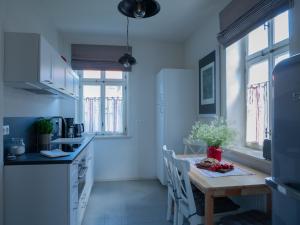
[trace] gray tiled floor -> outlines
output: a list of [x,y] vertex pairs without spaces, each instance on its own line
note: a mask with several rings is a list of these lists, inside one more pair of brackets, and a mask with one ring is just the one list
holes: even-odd
[[113,182],[107,182],[95,183],[88,205],[83,223],[83,225],[170,225],[172,224],[166,221],[167,197],[167,190],[157,181],[135,181]]

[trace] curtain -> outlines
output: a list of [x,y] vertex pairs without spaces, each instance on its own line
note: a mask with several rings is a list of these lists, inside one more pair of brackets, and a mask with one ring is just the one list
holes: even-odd
[[225,48],[242,38],[250,32],[265,22],[293,6],[293,0],[232,0],[230,4],[223,9],[219,15],[220,27],[220,31],[221,31],[218,35],[218,40]]

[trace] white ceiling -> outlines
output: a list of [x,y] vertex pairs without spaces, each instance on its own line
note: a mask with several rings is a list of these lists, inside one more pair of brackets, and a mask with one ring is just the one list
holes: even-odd
[[[130,35],[136,37],[173,41],[174,42],[182,42],[186,39],[207,20],[210,19],[210,15],[214,14],[228,4],[229,0],[158,0],[161,6],[161,12],[157,15],[153,17],[139,20],[133,19],[130,20]],[[91,33],[107,35],[124,35],[126,26],[126,18],[118,12],[117,7],[120,0],[44,0],[39,2],[41,10],[48,16],[50,20],[59,31],[63,33],[74,32],[85,33]]]

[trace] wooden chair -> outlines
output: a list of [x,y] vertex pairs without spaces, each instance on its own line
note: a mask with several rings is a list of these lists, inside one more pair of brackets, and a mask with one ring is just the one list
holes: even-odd
[[[184,219],[185,218],[189,221],[191,225],[196,225],[203,224],[203,220],[205,204],[204,194],[197,190],[197,188],[192,185],[189,178],[190,162],[186,160],[177,159],[175,155],[173,155],[173,160],[171,161],[173,169],[172,171],[175,182],[175,194],[179,197],[178,206],[178,212],[177,225],[183,225]],[[219,213],[219,217],[226,215],[224,213],[239,209],[239,206],[232,202],[229,198],[223,197],[215,198],[215,204],[214,212]]]
[[164,145],[162,149],[163,151],[164,166],[167,173],[167,181],[168,193],[167,220],[170,221],[172,216],[172,210],[173,212],[173,224],[176,225],[177,225],[177,219],[178,209],[177,205],[178,199],[176,196],[175,189],[175,183],[173,175],[174,174],[172,165],[173,155],[175,158],[175,154],[173,150],[168,150],[166,145]]

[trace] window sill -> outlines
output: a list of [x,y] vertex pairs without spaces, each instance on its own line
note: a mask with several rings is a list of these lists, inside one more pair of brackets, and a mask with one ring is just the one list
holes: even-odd
[[123,135],[97,135],[96,134],[95,139],[131,139],[132,137],[133,136]]
[[225,149],[224,154],[225,157],[229,159],[248,166],[268,174],[271,174],[271,161],[269,161],[263,158],[263,153],[264,152],[245,147],[237,147],[233,146]]

